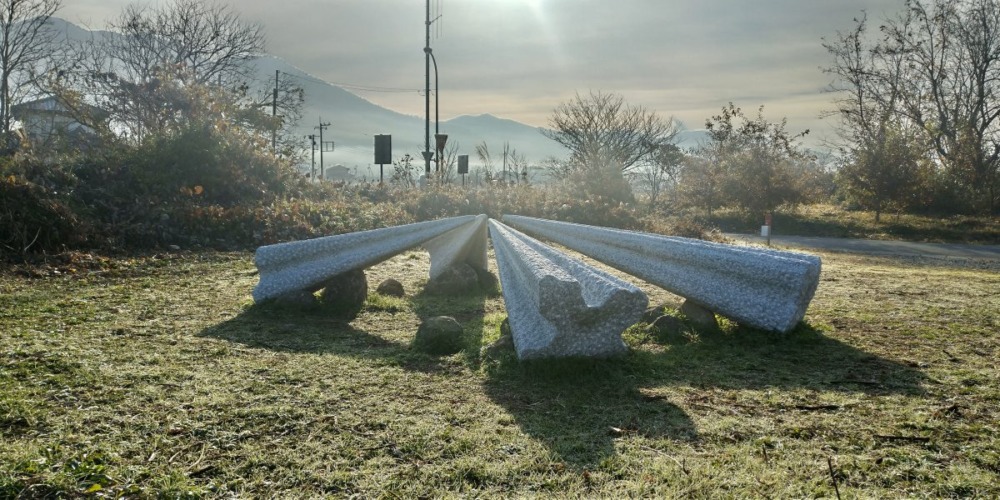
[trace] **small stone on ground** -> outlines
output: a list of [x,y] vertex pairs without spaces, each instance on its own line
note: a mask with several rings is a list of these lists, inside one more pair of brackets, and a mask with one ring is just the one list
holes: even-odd
[[685,328],[684,322],[678,318],[673,316],[664,314],[659,317],[650,324],[650,329],[660,335],[667,336],[677,335],[683,332]]
[[651,306],[647,308],[642,317],[641,321],[648,324],[653,324],[657,319],[665,314],[668,307],[668,304],[658,304],[660,305]]
[[405,291],[402,283],[395,279],[389,278],[378,285],[376,292],[382,295],[397,297],[405,297]]
[[439,316],[425,319],[418,329],[413,342],[413,348],[426,353],[436,355],[449,355],[461,351],[464,346],[464,329],[454,318],[447,316]]

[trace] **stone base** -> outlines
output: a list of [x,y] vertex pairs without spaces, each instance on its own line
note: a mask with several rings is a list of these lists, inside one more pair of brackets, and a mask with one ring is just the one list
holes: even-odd
[[695,303],[690,300],[685,300],[679,310],[691,323],[697,327],[705,330],[714,331],[719,329],[717,319],[714,313]]
[[367,297],[368,289],[367,279],[363,270],[357,269],[338,275],[323,283],[320,301],[324,309],[339,317],[350,320],[355,318],[361,310]]
[[405,290],[402,284],[397,280],[391,278],[385,280],[377,286],[376,292],[382,295],[397,297],[405,297]]
[[435,278],[429,281],[425,289],[427,293],[434,295],[461,295],[476,292],[479,288],[479,277],[474,268],[464,263],[460,263],[448,268]]

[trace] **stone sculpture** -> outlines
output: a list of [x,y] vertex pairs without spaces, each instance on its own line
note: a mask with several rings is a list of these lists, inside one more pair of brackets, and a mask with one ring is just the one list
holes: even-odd
[[441,236],[432,239],[424,243],[423,247],[429,252],[431,261],[430,270],[430,279],[434,280],[455,264],[464,263],[475,269],[484,270],[488,269],[487,239],[487,214],[477,215],[474,222],[460,227]]
[[817,287],[822,263],[818,257],[800,253],[733,246],[685,238],[665,236],[509,215],[504,215],[503,220],[511,226],[538,237],[555,242],[675,293],[709,310],[753,327],[786,333],[801,321]]
[[647,296],[637,287],[574,259],[492,219],[489,223],[489,233],[493,243],[511,331],[518,359],[576,356],[607,357],[627,352],[627,347],[620,336],[624,329],[638,321],[648,304]]
[[[431,258],[437,265],[431,268],[443,270],[454,264],[468,260],[471,265],[485,265],[486,231],[486,215],[469,215],[438,220],[271,245],[258,248],[254,258],[260,275],[260,281],[253,291],[253,298],[257,302],[303,291],[314,291],[330,278],[352,270],[364,269],[436,238],[438,242],[430,244]],[[481,242],[469,241],[481,237]]]

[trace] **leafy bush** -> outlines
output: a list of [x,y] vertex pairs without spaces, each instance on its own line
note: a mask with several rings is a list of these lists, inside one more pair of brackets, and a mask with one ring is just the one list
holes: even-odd
[[185,128],[173,135],[155,138],[132,150],[124,159],[126,168],[130,169],[134,191],[155,200],[169,200],[187,196],[197,196],[210,203],[224,205],[273,200],[295,185],[296,175],[289,163],[277,158],[253,142],[253,138],[217,126],[196,124]]
[[448,216],[485,214],[495,219],[501,219],[504,214],[513,214],[594,225],[635,229],[641,228],[635,206],[596,195],[582,200],[568,189],[523,185],[509,186],[493,185],[476,189],[466,189],[455,186],[438,186],[421,190],[409,190],[405,196],[398,196],[402,207],[417,220],[428,220]]
[[0,180],[0,246],[5,251],[19,254],[34,250],[60,249],[73,246],[85,239],[88,232],[87,226],[66,203],[66,197],[55,191],[15,175],[11,174]]
[[[21,158],[3,163],[0,245],[4,254],[74,250],[128,251],[178,246],[185,248],[251,249],[263,245],[378,228],[452,216],[486,214],[499,220],[506,213],[603,226],[659,232],[681,231],[686,236],[701,236],[701,227],[685,228],[640,213],[635,206],[598,195],[582,199],[571,187],[539,187],[526,184],[465,189],[450,185],[415,188],[367,183],[347,187],[331,183],[313,184],[293,174],[287,166],[265,153],[239,154],[208,138],[184,135],[152,141],[141,147],[113,146],[87,156],[63,159],[63,164],[42,164]],[[253,168],[240,169],[241,160]]]

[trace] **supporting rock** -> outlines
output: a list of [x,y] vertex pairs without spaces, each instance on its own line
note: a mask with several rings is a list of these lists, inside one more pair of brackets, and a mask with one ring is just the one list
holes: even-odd
[[398,297],[405,297],[405,290],[403,284],[397,280],[390,277],[379,284],[376,289],[376,293],[387,296]]
[[[457,259],[470,259],[478,263],[476,250],[479,246],[485,248],[486,235],[484,230],[471,229],[485,224],[485,216],[474,216],[470,215],[439,220],[265,246],[257,249],[255,262],[260,273],[260,280],[253,292],[253,299],[258,302],[300,290],[314,290],[327,280],[344,272],[366,268],[442,235],[446,236],[431,248],[432,262],[436,261],[445,268]],[[455,256],[451,257],[434,256],[439,250]],[[454,248],[469,248],[467,252],[453,252]],[[480,237],[483,242],[476,243],[467,240]]]
[[367,278],[363,269],[354,269],[335,276],[323,283],[323,288],[321,292],[321,303],[326,310],[339,317],[350,320],[355,318],[363,308],[368,292]]
[[479,275],[473,267],[465,263],[458,263],[444,270],[444,272],[431,279],[426,285],[425,290],[428,294],[435,295],[465,295],[478,293],[480,288],[479,279]]
[[709,310],[750,326],[773,331],[788,332],[802,320],[819,282],[821,262],[818,257],[800,253],[732,246],[698,240],[603,228],[517,216],[505,215],[503,220],[512,226],[531,234],[558,243],[687,298]]
[[574,356],[607,357],[628,352],[620,334],[640,318],[648,303],[646,295],[636,287],[576,260],[498,222],[490,220],[490,234],[496,254],[502,288],[515,348],[519,359]]
[[711,311],[702,307],[698,304],[689,300],[685,300],[678,312],[684,315],[691,323],[704,330],[714,331],[719,329],[719,325],[714,313]]

